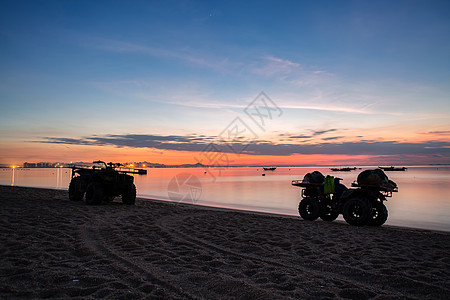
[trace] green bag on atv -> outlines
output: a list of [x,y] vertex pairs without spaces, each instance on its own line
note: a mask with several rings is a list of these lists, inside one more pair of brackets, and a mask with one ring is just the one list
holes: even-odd
[[334,194],[335,192],[335,187],[334,176],[329,176],[329,175],[325,177],[324,182],[324,194]]

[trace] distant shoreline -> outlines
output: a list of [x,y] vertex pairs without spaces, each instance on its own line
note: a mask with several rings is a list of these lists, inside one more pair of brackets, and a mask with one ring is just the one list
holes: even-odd
[[[266,165],[244,166],[246,165],[238,166],[225,166],[221,167],[213,166],[194,166],[172,165],[167,165],[163,167],[140,167],[138,168],[153,169],[181,168],[194,169],[217,169],[240,168],[257,168],[270,167],[274,165]],[[297,165],[293,166],[275,166],[278,168],[325,168],[342,167],[343,165]],[[415,167],[433,167],[435,166],[450,167],[450,164],[426,164],[422,165],[400,165],[408,168]],[[27,168],[17,166],[15,169],[54,169],[61,168],[66,169],[72,167],[25,167]],[[374,165],[370,166],[366,165],[351,165],[352,167],[361,168],[378,168],[380,165]],[[9,166],[5,165],[0,167],[0,169],[13,169]],[[391,166],[391,164],[385,164],[387,165]],[[396,166],[401,166],[399,165],[393,165]]]

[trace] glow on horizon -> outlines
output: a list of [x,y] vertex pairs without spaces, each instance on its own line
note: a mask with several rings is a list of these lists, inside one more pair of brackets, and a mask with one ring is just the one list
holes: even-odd
[[[61,162],[80,161],[89,162],[99,159],[116,162],[141,162],[146,161],[152,163],[159,163],[169,165],[192,164],[196,164],[202,156],[202,152],[174,151],[163,151],[144,149],[139,149],[126,147],[120,148],[109,146],[71,146],[70,149],[60,145],[56,145],[49,148],[42,147],[38,152],[33,147],[34,154],[29,156],[27,148],[23,153],[17,153],[13,156],[6,158],[10,161],[14,161],[13,165],[21,166],[24,161],[33,162]],[[224,167],[233,166],[251,166],[266,165],[283,166],[306,165],[404,165],[429,164],[440,163],[440,160],[432,157],[409,155],[394,156],[372,155],[336,155],[318,154],[304,155],[298,154],[286,156],[266,155],[227,154],[228,160],[226,164],[222,161],[220,166]],[[207,164],[206,160],[203,164]]]

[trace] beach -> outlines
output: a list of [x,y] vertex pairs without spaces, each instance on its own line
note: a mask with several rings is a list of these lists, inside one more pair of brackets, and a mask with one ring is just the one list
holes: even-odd
[[450,299],[450,233],[395,227],[354,227],[342,222],[304,221],[299,218],[210,208],[138,198],[135,206],[123,205],[118,198],[112,203],[91,207],[82,202],[69,202],[67,191],[46,189],[0,186],[1,213],[0,218],[1,233],[0,245],[0,298],[106,298],[129,299],[144,298],[179,299],[279,299],[287,298],[312,299]]

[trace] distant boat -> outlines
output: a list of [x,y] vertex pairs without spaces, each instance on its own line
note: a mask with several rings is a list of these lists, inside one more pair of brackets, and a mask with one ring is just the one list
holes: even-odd
[[347,172],[349,171],[356,170],[356,167],[344,167],[342,168],[331,168],[330,167],[331,171],[343,171]]
[[276,170],[276,167],[264,167],[262,168],[266,171],[272,171]]
[[379,169],[381,169],[385,171],[406,171],[407,168],[405,167],[397,167],[391,166],[389,167],[379,167]]

